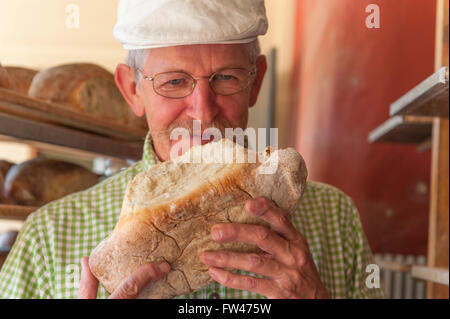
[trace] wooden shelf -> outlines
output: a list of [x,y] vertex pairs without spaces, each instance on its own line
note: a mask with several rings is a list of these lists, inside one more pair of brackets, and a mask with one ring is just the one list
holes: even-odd
[[432,139],[431,137],[422,142],[417,145],[417,151],[419,152],[423,152],[431,149],[432,147]]
[[0,112],[9,114],[28,119],[54,124],[105,136],[127,141],[138,141],[144,138],[147,133],[148,129],[138,126],[128,125],[100,117],[91,116],[87,114],[60,104],[47,102],[31,98],[27,96],[4,88],[0,88]]
[[21,220],[25,220],[28,215],[29,215],[39,207],[22,206],[16,205],[0,204],[0,219],[8,219]]
[[375,260],[376,264],[383,269],[391,271],[410,272],[412,268],[413,265],[410,263],[395,261],[379,260]]
[[449,71],[448,67],[442,67],[436,72],[391,104],[390,109],[390,116],[403,115],[428,116],[443,117],[449,118]]
[[403,116],[394,116],[386,121],[371,132],[368,137],[369,143],[380,142],[385,142],[415,144],[420,144],[430,139],[431,138],[433,118],[429,117]]
[[405,262],[391,261],[380,260],[376,260],[376,264],[383,269],[391,271],[398,271],[402,272],[411,273],[411,276],[415,278],[429,281],[446,285],[449,286],[449,269],[441,268],[435,268],[422,265],[413,264]]
[[58,145],[109,156],[125,159],[140,160],[142,156],[143,141],[132,142],[117,140],[117,139],[54,124],[42,122],[37,120],[29,119],[6,113],[0,111],[0,134],[11,136],[20,139],[35,141]]
[[413,277],[433,282],[449,286],[449,269],[441,268],[435,268],[423,266],[420,266],[414,265],[411,270],[411,274]]

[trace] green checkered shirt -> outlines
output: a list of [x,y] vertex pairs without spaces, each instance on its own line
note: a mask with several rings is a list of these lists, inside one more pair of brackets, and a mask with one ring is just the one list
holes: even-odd
[[[0,298],[76,298],[81,274],[81,257],[88,256],[95,246],[111,232],[118,220],[127,183],[137,174],[159,163],[148,134],[144,144],[142,160],[87,190],[73,194],[52,202],[32,213],[26,220],[11,251],[0,272]],[[316,182],[308,182],[299,208],[293,215],[292,222],[307,240],[322,281],[333,298],[372,298],[383,297],[383,290],[365,284],[371,272],[365,267],[373,262],[372,255],[361,226],[358,212],[350,198],[334,187]],[[178,298],[265,298],[253,293],[228,288],[214,282],[198,292]],[[106,298],[108,294],[101,284],[98,291],[98,298]],[[249,274],[242,270],[237,273]]]

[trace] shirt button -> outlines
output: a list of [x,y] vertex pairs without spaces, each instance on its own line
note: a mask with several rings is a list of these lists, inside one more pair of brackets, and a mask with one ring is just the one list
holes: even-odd
[[220,298],[219,294],[218,294],[214,292],[209,295],[209,299],[220,299]]

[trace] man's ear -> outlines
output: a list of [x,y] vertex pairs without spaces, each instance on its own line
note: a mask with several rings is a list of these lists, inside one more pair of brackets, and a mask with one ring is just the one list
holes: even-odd
[[251,90],[250,101],[249,107],[250,107],[254,106],[257,100],[262,84],[267,68],[267,63],[266,59],[264,55],[260,55],[257,59],[256,64],[256,72],[255,79],[252,86]]
[[129,105],[132,109],[135,114],[140,117],[144,115],[145,111],[144,104],[139,94],[135,80],[135,70],[127,65],[122,63],[117,65],[115,75],[115,81],[117,86],[121,92],[124,98]]

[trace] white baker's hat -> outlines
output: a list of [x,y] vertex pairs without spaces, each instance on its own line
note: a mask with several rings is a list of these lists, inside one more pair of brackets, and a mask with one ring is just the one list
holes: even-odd
[[127,50],[164,47],[180,45],[197,44],[248,43],[255,40],[257,36],[266,34],[268,26],[264,0],[120,0],[116,25],[114,27],[114,36]]

